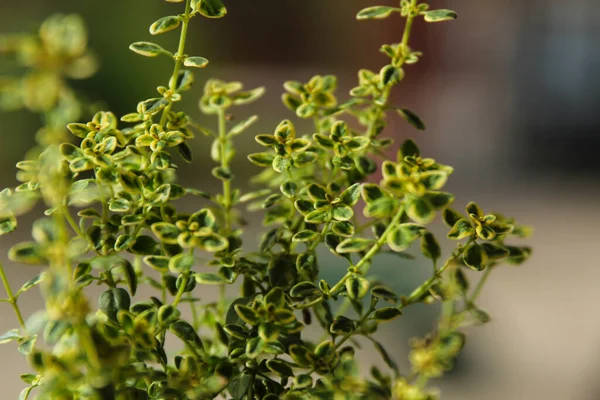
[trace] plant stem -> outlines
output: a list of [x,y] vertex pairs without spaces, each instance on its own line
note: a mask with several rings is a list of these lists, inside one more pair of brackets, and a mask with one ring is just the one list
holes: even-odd
[[[385,230],[373,246],[357,264],[353,267],[358,270],[368,262],[372,257],[378,253],[381,248],[386,242],[388,234],[394,229],[400,220],[404,212],[404,207],[401,206]],[[340,290],[347,280],[353,274],[349,271],[338,283],[331,288],[331,293],[335,293],[336,291]],[[370,267],[366,267],[363,273],[367,273]]]
[[480,279],[470,299],[469,298],[469,303],[474,303],[477,299],[481,293],[482,290],[492,270],[491,266],[488,266],[484,272],[482,277]]
[[14,295],[4,271],[2,264],[0,264],[0,277],[5,288],[8,298],[9,303],[11,303],[20,325],[22,329],[25,329],[25,323],[22,316],[20,309],[17,303],[17,299]]
[[[223,108],[219,108],[218,112],[219,132],[220,157],[221,167],[225,170],[229,170],[229,160],[227,156],[227,149],[229,142],[227,135],[225,110]],[[225,215],[225,229],[228,234],[231,230],[231,182],[228,180],[223,180],[223,198],[224,204],[223,204]]]
[[[374,116],[369,125],[367,136],[370,138],[374,138],[376,131],[377,123],[381,118],[384,109],[387,105],[391,89],[389,86],[384,89],[383,96],[383,100],[380,104],[376,105]],[[416,16],[411,13],[408,14],[402,38],[401,46],[402,56],[396,65],[397,68],[400,68],[404,65],[408,51],[408,45],[414,20]],[[411,0],[410,9],[415,9],[417,5],[417,0]]]
[[185,274],[182,280],[181,285],[172,304],[173,307],[177,307],[182,297],[185,292],[186,287],[189,280],[189,275]]
[[[185,43],[186,41],[190,18],[191,4],[191,0],[186,0],[185,12],[182,17],[182,25],[177,53],[175,55],[175,64],[172,75],[169,81],[169,90],[175,94],[177,87],[176,87],[180,70],[184,60]],[[164,126],[167,121],[167,117],[172,107],[172,103],[170,100],[169,103],[163,110],[160,121],[160,125]]]

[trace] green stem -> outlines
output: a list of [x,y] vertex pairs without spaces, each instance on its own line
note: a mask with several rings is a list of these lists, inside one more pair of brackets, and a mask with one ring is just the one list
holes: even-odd
[[181,285],[172,304],[173,307],[177,307],[180,302],[182,297],[185,292],[186,287],[189,280],[189,276],[187,273],[183,278],[181,284]]
[[[172,75],[169,81],[169,89],[172,93],[176,92],[177,87],[176,87],[180,70],[183,64],[186,39],[189,25],[191,8],[191,0],[186,0],[185,12],[182,17],[182,25],[177,53],[175,55],[175,64]],[[167,121],[167,117],[172,107],[172,103],[170,100],[169,103],[164,109],[161,116],[160,125],[164,126]]]
[[375,310],[375,309],[377,302],[374,302],[370,307],[368,311],[364,314],[358,322],[356,326],[356,329],[351,332],[350,332],[343,336],[341,340],[334,346],[336,350],[340,348],[346,341],[350,339],[353,335],[370,316]]
[[[401,206],[385,230],[377,241],[365,255],[354,267],[355,270],[358,270],[371,260],[371,258],[377,254],[381,248],[387,241],[387,237],[396,226],[400,220],[404,212],[404,207]],[[348,272],[338,283],[331,288],[331,293],[334,294],[345,284],[346,280],[352,276],[352,272]],[[362,271],[365,274],[369,272],[370,265]]]
[[480,279],[469,301],[471,304],[475,302],[481,293],[482,290],[492,270],[491,266],[488,266],[484,272],[482,277]]
[[[223,108],[219,108],[218,112],[219,134],[220,155],[221,167],[225,170],[229,170],[229,161],[227,157],[227,145],[229,144],[227,135],[225,110]],[[232,205],[231,196],[231,183],[228,179],[223,182],[223,198],[224,203],[223,205],[225,216],[225,229],[227,233],[231,232],[231,209]]]
[[22,316],[20,309],[17,303],[17,299],[14,295],[4,271],[2,264],[0,264],[0,277],[5,288],[6,292],[8,296],[8,301],[12,306],[22,329],[25,329],[25,323]]
[[[406,22],[402,38],[401,46],[402,56],[396,65],[396,67],[401,68],[404,64],[409,50],[408,45],[414,20],[416,16],[409,12]],[[387,105],[390,93],[391,87],[387,86],[384,90],[383,95],[383,102],[376,105],[374,116],[369,125],[367,136],[370,138],[374,138],[376,131],[377,123],[381,118],[383,111]],[[417,0],[411,0],[411,9],[415,9],[417,5]]]

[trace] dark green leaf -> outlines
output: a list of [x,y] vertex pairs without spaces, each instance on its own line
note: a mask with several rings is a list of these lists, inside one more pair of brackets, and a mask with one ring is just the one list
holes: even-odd
[[438,22],[452,20],[456,19],[458,17],[457,13],[451,10],[443,9],[437,10],[423,11],[421,14],[423,15],[426,22]]
[[225,284],[225,283],[221,277],[215,274],[209,273],[196,273],[195,276],[196,281],[201,284],[216,285],[221,285]]
[[335,249],[337,253],[350,253],[364,251],[368,249],[374,242],[372,239],[358,238],[348,238],[339,243]]
[[392,12],[398,12],[402,11],[398,8],[384,6],[374,6],[368,7],[363,9],[359,11],[356,17],[358,20],[373,19],[381,19],[386,18],[391,15]]
[[156,35],[164,33],[175,29],[179,26],[181,21],[178,17],[174,16],[166,16],[156,21],[150,26],[149,30],[152,35]]
[[407,109],[397,109],[397,111],[401,117],[418,130],[425,130],[426,128],[425,124],[423,122],[418,115]]
[[119,288],[113,288],[107,290],[101,294],[99,301],[99,307],[112,321],[117,321],[117,314],[119,310],[128,310],[130,306],[130,297],[128,293],[125,289]]
[[354,275],[347,279],[345,285],[349,297],[354,300],[358,300],[365,296],[368,292],[369,288],[369,283],[363,276]]
[[185,321],[180,320],[170,325],[169,330],[179,338],[187,344],[192,346],[197,349],[202,349],[202,342],[200,338],[194,329],[192,325]]
[[435,237],[432,233],[428,232],[421,237],[421,250],[424,256],[435,261],[441,257],[441,249],[439,244]]
[[155,57],[161,54],[171,54],[165,50],[160,46],[156,44],[149,42],[135,42],[129,46],[130,50],[131,50],[143,56],[150,57]]
[[201,0],[197,5],[196,11],[202,15],[208,18],[221,18],[225,16],[227,12],[227,10],[223,3],[219,0]]
[[184,61],[184,66],[189,67],[198,68],[202,68],[206,67],[209,63],[209,62],[206,58],[197,56],[193,56],[195,57],[187,57]]
[[463,258],[465,265],[472,269],[477,271],[481,271],[485,269],[487,265],[488,261],[488,257],[485,251],[481,246],[476,243],[472,243],[468,246],[467,246],[463,252]]
[[232,378],[227,387],[230,394],[234,400],[240,400],[244,399],[254,380],[252,375],[247,373],[242,373]]
[[402,312],[396,307],[384,307],[375,311],[373,315],[375,319],[379,322],[386,322],[392,320],[401,316]]

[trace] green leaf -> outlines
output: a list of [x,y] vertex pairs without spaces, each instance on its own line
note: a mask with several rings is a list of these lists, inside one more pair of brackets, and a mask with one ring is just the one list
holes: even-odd
[[37,335],[33,335],[25,340],[25,341],[21,342],[18,348],[18,350],[21,354],[25,355],[29,355],[33,350],[35,346],[37,339]]
[[229,168],[221,167],[214,167],[212,171],[212,175],[218,179],[222,180],[223,181],[229,181],[233,180],[234,176],[230,169]]
[[279,330],[275,324],[269,323],[264,322],[259,325],[258,331],[260,339],[265,343],[273,342],[278,340],[279,335]]
[[463,254],[463,258],[465,265],[472,269],[477,271],[481,271],[485,269],[487,265],[488,261],[488,257],[485,251],[478,243],[472,243],[464,249]]
[[99,301],[99,307],[112,321],[117,321],[117,314],[119,310],[128,310],[130,306],[130,297],[128,293],[125,289],[119,288],[113,288],[107,290],[101,294]]
[[340,236],[348,238],[353,237],[355,233],[355,229],[353,224],[351,222],[345,221],[334,221],[332,227],[332,231]]
[[180,314],[179,310],[171,305],[162,305],[158,310],[157,314],[159,323],[165,325],[179,318]]
[[410,124],[418,130],[422,131],[426,129],[426,127],[420,117],[411,111],[407,109],[397,109],[398,114]]
[[407,139],[402,145],[399,152],[399,156],[398,158],[399,160],[403,159],[408,156],[417,157],[421,156],[420,155],[420,151],[418,147],[414,141],[410,139]]
[[315,210],[309,213],[305,216],[305,222],[313,224],[318,224],[325,223],[331,220],[332,216],[331,212],[329,209],[326,208],[322,209]]
[[26,400],[28,399],[31,392],[35,387],[34,386],[30,386],[28,387],[23,389],[20,393],[18,397],[18,400]]
[[209,60],[203,57],[197,56],[193,56],[195,57],[187,57],[184,61],[184,66],[194,68],[204,68],[209,64]]
[[129,192],[134,194],[138,194],[143,192],[143,187],[141,181],[138,176],[131,172],[127,171],[122,171],[119,177],[119,181],[125,190]]
[[18,296],[19,294],[27,291],[39,284],[43,281],[45,277],[45,273],[40,273],[42,274],[37,275],[23,284],[21,288],[18,291],[16,295]]
[[227,332],[227,334],[234,338],[246,341],[248,337],[248,329],[245,327],[241,325],[237,324],[226,324],[223,329]]
[[156,35],[164,33],[175,29],[179,27],[181,21],[178,17],[174,16],[166,16],[156,21],[150,26],[149,30],[152,35]]
[[387,242],[391,249],[397,252],[405,251],[410,245],[413,242],[422,235],[425,230],[423,226],[411,223],[405,223],[400,225],[390,233],[387,239]]
[[315,202],[321,200],[327,200],[327,190],[322,186],[314,183],[309,185],[307,189],[309,197]]
[[242,121],[237,124],[232,128],[230,130],[227,134],[231,137],[239,135],[252,125],[258,120],[258,116],[254,115]]
[[293,383],[292,388],[296,390],[306,389],[312,387],[313,383],[313,380],[310,374],[302,374],[300,375],[295,375]]
[[374,286],[371,290],[372,296],[378,298],[378,299],[382,299],[388,302],[393,303],[397,302],[398,298],[398,296],[390,289],[382,285],[376,285],[378,286]]
[[402,80],[404,76],[404,71],[400,68],[393,65],[386,65],[381,69],[380,74],[380,79],[382,84],[386,86],[396,84]]
[[260,320],[258,315],[254,309],[245,305],[241,304],[234,305],[234,308],[236,313],[242,320],[250,325],[254,326],[258,324]]
[[152,224],[151,228],[155,235],[163,242],[169,244],[177,244],[178,235],[182,232],[175,225],[167,222],[160,222]]
[[476,220],[480,218],[483,218],[484,216],[483,210],[475,203],[471,202],[467,204],[466,209],[467,214],[471,216],[472,213]]
[[399,317],[403,314],[402,313],[397,307],[384,307],[375,311],[373,315],[374,318],[379,322],[385,322],[390,321]]
[[349,206],[354,206],[358,201],[360,197],[361,191],[361,186],[358,182],[345,190],[341,193],[339,197],[340,197],[341,203],[345,204]]
[[266,91],[264,87],[259,87],[254,89],[246,91],[236,92],[238,93],[233,94],[232,99],[234,105],[244,105],[253,102],[263,96]]
[[322,294],[320,289],[312,282],[308,281],[304,281],[297,284],[290,290],[290,296],[294,299],[301,299],[317,297]]
[[415,197],[410,202],[406,210],[407,215],[413,220],[418,223],[423,224],[430,223],[434,219],[435,215],[435,210],[431,206],[426,200],[421,198]]
[[426,232],[421,238],[421,250],[424,256],[435,261],[441,257],[441,248],[436,238],[431,232]]
[[297,242],[308,242],[316,240],[319,236],[320,235],[316,232],[311,230],[303,230],[298,232],[292,237],[292,241]]
[[14,340],[20,339],[21,335],[19,329],[12,329],[0,335],[0,344],[4,344]]
[[13,261],[28,264],[34,264],[32,265],[42,264],[46,261],[40,250],[35,242],[22,242],[11,247],[8,253],[8,258]]
[[382,197],[369,203],[368,203],[364,210],[365,216],[372,218],[383,218],[391,216],[395,211],[398,203],[395,199],[388,197]]
[[127,260],[123,260],[121,267],[122,269],[130,290],[132,296],[136,296],[135,295],[137,291],[138,283],[137,275],[134,268],[131,263]]
[[350,206],[343,204],[338,204],[333,207],[332,212],[332,218],[338,221],[348,221],[352,218],[354,214],[353,210]]
[[169,268],[169,262],[170,258],[165,256],[146,256],[148,257],[144,257],[143,261],[152,268],[160,272],[168,272]]
[[289,377],[294,376],[292,369],[289,364],[281,360],[275,359],[271,359],[266,362],[267,368],[272,372],[283,377]]
[[428,192],[424,196],[429,203],[437,210],[443,209],[454,201],[454,195],[444,192]]
[[345,284],[346,290],[347,288],[348,296],[353,300],[359,300],[367,294],[369,290],[369,283],[363,276],[354,275],[346,280]]
[[169,55],[170,53],[165,50],[160,46],[156,44],[149,42],[135,42],[129,46],[130,50],[134,51],[136,53],[146,57],[155,57],[161,54],[165,54]]
[[398,366],[389,354],[383,345],[371,338],[370,338],[379,354],[381,355],[384,361],[388,366],[391,369],[398,375],[399,373]]
[[394,7],[382,6],[374,6],[368,7],[363,9],[359,11],[356,17],[358,20],[375,19],[382,19],[386,18],[390,16],[392,12],[399,12],[402,10]]
[[256,165],[263,167],[268,167],[272,165],[274,161],[275,157],[275,155],[271,153],[267,153],[264,152],[260,153],[255,153],[248,155],[248,157],[249,161]]
[[16,228],[17,226],[17,222],[16,218],[12,215],[8,215],[10,216],[4,216],[0,217],[0,236],[6,234],[13,232]]
[[444,214],[445,221],[452,222],[455,218],[460,217],[455,223],[447,235],[448,238],[458,240],[462,239],[466,237],[472,236],[475,232],[470,222],[460,216],[460,214],[453,214],[450,212]]
[[225,283],[222,278],[215,274],[209,273],[196,273],[195,276],[196,281],[201,284],[214,285],[221,285],[225,284]]
[[333,140],[326,136],[321,134],[314,134],[313,137],[317,144],[325,149],[330,149],[334,148],[334,146],[335,142]]
[[209,235],[199,238],[199,246],[205,250],[213,253],[221,251],[226,249],[229,245],[228,240],[224,237],[220,235],[214,233]]
[[310,367],[313,363],[314,356],[310,352],[307,348],[300,344],[292,344],[289,348],[289,353],[291,357],[299,366],[304,367]]
[[194,257],[190,254],[185,253],[178,254],[169,261],[169,271],[175,274],[181,274],[187,272],[189,272],[194,265],[195,262]]
[[362,185],[361,190],[361,194],[363,199],[365,203],[369,204],[380,198],[385,197],[385,193],[378,185],[366,183]]
[[248,373],[242,373],[232,378],[227,387],[230,394],[234,400],[240,400],[244,399],[252,384],[254,379],[252,375]]
[[437,190],[441,189],[446,182],[448,178],[448,174],[443,171],[426,171],[420,174],[420,180],[423,184],[427,190]]
[[506,246],[509,251],[509,258],[506,260],[511,264],[520,265],[530,257],[532,253],[532,249],[530,247],[526,247]]
[[227,14],[227,10],[223,3],[219,0],[201,0],[197,5],[196,11],[202,15],[208,18],[222,18]]
[[375,240],[370,239],[360,238],[348,238],[339,243],[335,249],[337,253],[351,253],[364,251],[371,247]]
[[202,342],[200,338],[194,329],[192,325],[185,321],[179,320],[169,326],[169,330],[179,338],[187,344],[197,349],[203,349]]
[[444,21],[453,20],[458,17],[457,13],[451,10],[444,9],[434,10],[420,12],[422,16],[423,15],[426,22],[440,22]]
[[329,332],[336,335],[343,335],[351,333],[356,329],[356,323],[355,321],[343,316],[337,316],[332,323],[329,328]]

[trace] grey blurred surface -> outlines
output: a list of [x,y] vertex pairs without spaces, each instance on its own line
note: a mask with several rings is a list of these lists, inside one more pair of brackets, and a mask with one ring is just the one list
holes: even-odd
[[[600,26],[597,22],[600,4],[597,0],[432,0],[432,7],[456,9],[460,16],[456,23],[416,25],[413,47],[425,51],[422,63],[407,68],[407,77],[394,95],[394,101],[419,113],[429,126],[425,134],[415,132],[399,118],[393,118],[387,133],[399,142],[408,137],[416,138],[424,153],[456,168],[448,188],[457,194],[457,209],[473,199],[487,209],[500,211],[534,227],[532,259],[523,267],[506,267],[494,272],[479,303],[493,316],[490,324],[469,330],[467,346],[456,371],[437,385],[443,388],[444,399],[526,399],[591,400],[600,398],[600,386],[596,378],[600,370],[600,319],[596,310],[600,278],[596,252],[600,220],[598,172],[600,76]],[[300,2],[269,0],[230,0],[228,18],[194,25],[190,52],[211,59],[210,67],[198,74],[196,86],[183,105],[201,118],[195,107],[201,92],[201,82],[210,76],[243,81],[248,86],[265,85],[269,94],[257,105],[242,110],[239,117],[260,111],[261,125],[239,140],[243,150],[254,148],[253,134],[271,131],[279,119],[292,117],[280,104],[281,83],[288,79],[306,80],[315,73],[338,73],[341,100],[355,81],[359,67],[379,68],[385,60],[377,51],[380,44],[398,41],[402,27],[397,19],[380,22],[355,22],[352,16],[363,6],[395,2],[362,0],[307,0]],[[153,88],[165,82],[171,65],[166,61],[140,59],[126,49],[130,42],[148,39],[147,24],[179,7],[156,0],[27,1],[0,0],[0,27],[4,32],[33,28],[49,11],[81,12],[90,23],[90,44],[104,60],[99,75],[76,85],[120,114],[132,111],[139,100],[153,95]],[[0,187],[15,185],[13,165],[32,143],[38,120],[26,113],[0,114],[3,140],[0,150]],[[406,359],[407,337],[427,331],[432,311],[417,308],[381,333],[399,361]],[[0,346],[3,398],[16,398],[22,384],[17,376],[29,369],[12,344]],[[420,272],[418,263],[400,265],[383,258],[372,270],[408,292]],[[197,174],[208,163],[207,141],[200,137],[195,144],[196,161],[182,170],[183,183],[213,187],[210,177]],[[36,273],[36,269],[5,263],[12,282],[23,282]],[[16,325],[10,307],[3,304],[0,308],[0,332]],[[241,150],[234,165],[241,186],[250,171]],[[38,293],[30,291],[22,304],[26,315],[42,305]],[[0,240],[3,251],[30,232],[24,220],[17,235]],[[330,274],[342,273],[343,266],[332,263]]]

